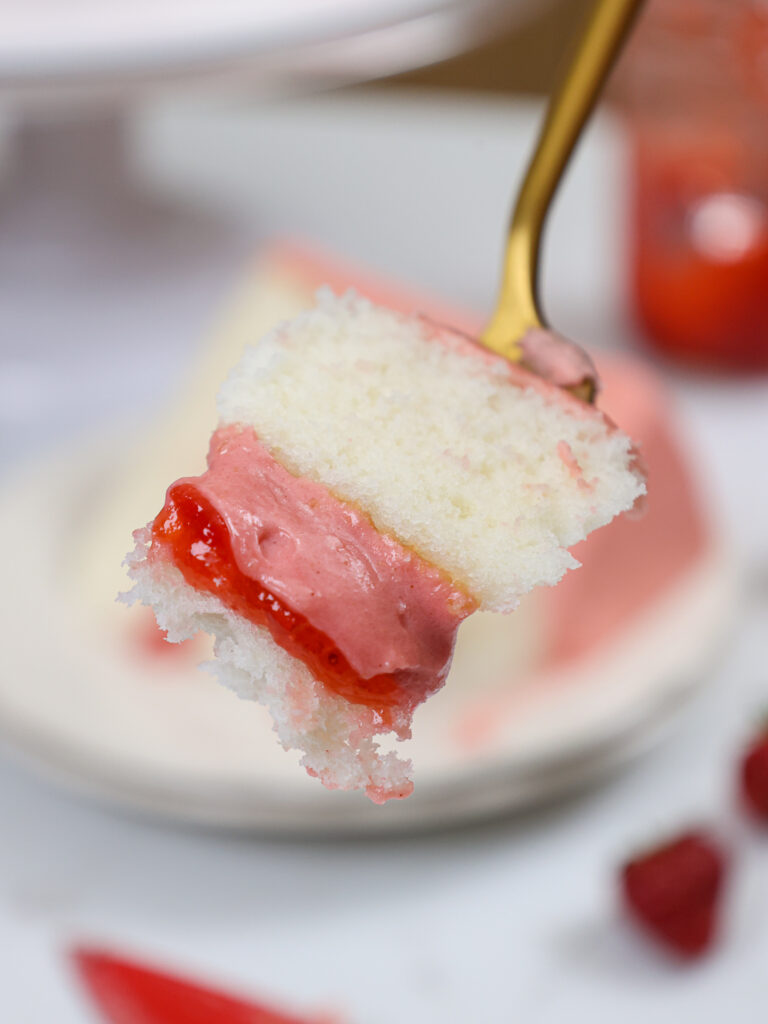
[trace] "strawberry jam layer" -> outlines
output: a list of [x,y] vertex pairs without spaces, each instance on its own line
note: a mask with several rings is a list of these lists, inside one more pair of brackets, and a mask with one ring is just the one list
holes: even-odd
[[394,540],[378,533],[370,522],[354,508],[336,499],[320,484],[290,475],[268,452],[251,429],[228,426],[213,435],[206,474],[178,481],[169,488],[164,506],[152,525],[153,557],[170,559],[190,586],[216,595],[228,608],[269,631],[276,643],[301,662],[330,690],[354,703],[372,707],[389,720],[394,708],[409,712],[445,681],[459,622],[474,609],[471,601],[432,567]]

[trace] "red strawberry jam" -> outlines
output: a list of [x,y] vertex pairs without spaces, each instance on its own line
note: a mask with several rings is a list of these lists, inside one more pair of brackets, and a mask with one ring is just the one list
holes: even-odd
[[411,710],[444,682],[459,622],[474,608],[471,602],[435,569],[391,538],[378,533],[368,519],[315,482],[293,476],[274,459],[249,428],[226,427],[215,433],[209,455],[209,470],[200,477],[182,479],[169,488],[164,507],[151,525],[154,554],[171,560],[191,587],[216,595],[226,607],[268,631],[276,643],[307,666],[315,678],[348,701],[375,709],[389,722],[393,709]]

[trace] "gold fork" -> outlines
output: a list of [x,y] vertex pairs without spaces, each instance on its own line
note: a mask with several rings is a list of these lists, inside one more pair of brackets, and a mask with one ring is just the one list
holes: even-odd
[[[551,202],[571,154],[643,0],[596,0],[565,77],[551,98],[532,158],[517,197],[509,228],[500,293],[495,312],[480,340],[488,348],[513,361],[521,361],[523,354],[520,342],[528,331],[546,326],[538,297],[538,266],[542,230]],[[580,397],[593,402],[595,395],[594,380],[580,384]]]

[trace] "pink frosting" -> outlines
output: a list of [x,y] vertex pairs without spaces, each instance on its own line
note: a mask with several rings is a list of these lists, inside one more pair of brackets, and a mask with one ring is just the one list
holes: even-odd
[[[536,391],[549,402],[564,407],[571,415],[583,419],[601,419],[613,430],[616,425],[594,405],[566,389],[587,382],[599,389],[599,380],[589,357],[573,343],[548,331],[542,330],[526,334],[524,341],[534,334],[540,337],[527,344],[528,353],[542,353],[529,361],[516,363],[485,347],[472,336],[454,328],[420,316],[426,337],[474,360],[477,366],[494,367],[501,370],[515,386]],[[547,343],[546,338],[559,339],[557,345]],[[589,373],[583,371],[587,365],[592,368]],[[560,353],[560,363],[556,357],[556,352]]]
[[589,355],[572,341],[553,331],[542,328],[528,330],[519,342],[522,352],[522,361],[525,366],[550,383],[562,388],[574,388],[587,383],[597,390],[598,384],[597,371]]
[[229,530],[235,562],[242,573],[258,581],[333,641],[362,680],[383,673],[402,673],[414,706],[444,682],[452,655],[457,627],[476,605],[435,568],[394,539],[379,532],[361,512],[333,496],[323,485],[291,474],[273,458],[250,427],[234,426],[220,427],[212,437],[206,473],[180,482],[193,484],[222,516]]

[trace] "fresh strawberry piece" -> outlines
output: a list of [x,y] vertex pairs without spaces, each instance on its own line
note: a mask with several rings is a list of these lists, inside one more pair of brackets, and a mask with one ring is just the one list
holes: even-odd
[[261,1005],[206,988],[193,981],[166,974],[107,952],[90,948],[77,948],[71,954],[78,973],[104,1018],[112,1024],[322,1024],[317,1017],[313,1023],[269,1009]]
[[650,852],[641,855],[624,865],[621,877],[623,899],[628,913],[658,942],[683,957],[693,959],[705,953],[711,946],[716,936],[720,895],[725,877],[726,857],[717,840],[705,832],[690,831]]
[[742,760],[741,767],[741,796],[746,807],[753,817],[768,824],[768,726],[761,734],[756,737],[748,748]]

